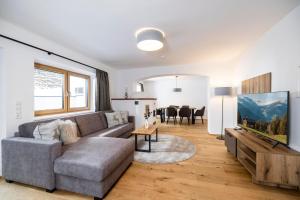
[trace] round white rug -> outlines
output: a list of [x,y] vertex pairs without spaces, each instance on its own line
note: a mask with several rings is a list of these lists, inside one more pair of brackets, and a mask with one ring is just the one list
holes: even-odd
[[[181,137],[177,136],[162,134],[158,134],[158,142],[151,142],[151,152],[139,152],[135,151],[134,160],[142,163],[159,164],[174,163],[189,159],[196,153],[196,147],[193,143],[188,140]],[[138,149],[148,149],[148,141],[144,141],[144,136],[138,136]],[[155,139],[155,136],[152,136],[152,139]],[[131,138],[134,139],[134,137]]]

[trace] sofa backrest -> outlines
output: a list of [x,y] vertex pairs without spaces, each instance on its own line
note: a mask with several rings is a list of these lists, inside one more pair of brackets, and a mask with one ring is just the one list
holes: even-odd
[[[92,126],[93,126],[93,123],[101,123],[101,128],[107,128],[107,123],[104,112],[101,112],[100,110],[100,112],[85,114],[69,117],[57,118],[42,120],[26,123],[23,124],[19,126],[18,130],[19,130],[18,136],[22,137],[33,138],[33,133],[37,125],[43,123],[47,123],[53,121],[57,119],[66,120],[70,120],[76,123],[78,126],[79,135],[81,136],[82,135],[81,132],[79,125],[76,119],[81,122],[83,120],[80,120],[81,117],[85,118],[84,115],[85,116],[89,116],[87,117],[86,118],[90,119],[92,119],[88,117],[91,115],[98,115],[100,120],[96,121],[89,121],[85,123],[87,123]],[[98,129],[100,127],[99,125]]]
[[105,116],[103,112],[96,112],[98,113],[94,113],[85,115],[76,116],[75,119],[78,127],[80,131],[80,136],[82,137],[96,132],[107,128],[107,122]]

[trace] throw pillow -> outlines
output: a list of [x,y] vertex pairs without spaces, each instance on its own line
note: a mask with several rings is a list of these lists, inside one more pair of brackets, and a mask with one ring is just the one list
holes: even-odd
[[53,121],[48,123],[44,123],[38,124],[33,133],[33,135],[35,139],[48,140],[59,140],[60,134],[59,128],[58,128],[60,121],[61,120],[55,120]]
[[128,123],[128,119],[129,113],[128,111],[120,111],[121,118],[122,122],[122,124],[124,124]]
[[122,115],[121,117],[121,113],[122,112],[118,111],[113,112],[115,113],[116,117],[118,120],[118,124],[123,124]]
[[73,122],[70,120],[65,120],[67,121],[62,121],[59,125],[60,135],[60,139],[63,143],[65,145],[71,144],[77,142],[79,139],[78,135],[77,124]]
[[118,116],[121,115],[115,112],[111,112],[113,113],[105,113],[107,119],[108,127],[109,128],[114,126],[119,125],[120,121],[120,117]]

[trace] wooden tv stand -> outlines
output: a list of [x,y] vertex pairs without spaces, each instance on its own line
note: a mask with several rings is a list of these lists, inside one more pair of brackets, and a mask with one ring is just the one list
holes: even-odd
[[300,153],[290,149],[285,146],[280,144],[274,148],[271,144],[259,138],[253,133],[243,130],[225,129],[225,144],[227,147],[228,152],[234,155],[238,160],[247,170],[252,176],[252,181],[253,183],[292,189],[300,189]]

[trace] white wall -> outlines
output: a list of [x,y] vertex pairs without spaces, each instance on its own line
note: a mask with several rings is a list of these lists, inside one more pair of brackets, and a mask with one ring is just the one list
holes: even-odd
[[135,91],[137,81],[146,79],[147,78],[159,76],[164,75],[194,75],[205,76],[209,78],[209,84],[211,87],[216,86],[224,86],[231,85],[233,82],[234,72],[233,74],[234,66],[235,62],[224,63],[206,64],[206,63],[190,65],[160,66],[155,67],[141,68],[118,70],[116,74],[116,78],[115,89],[114,87],[116,97],[123,97],[126,86],[129,90],[129,96],[134,97],[137,95],[134,91]]
[[[179,76],[177,80],[178,87],[182,88],[182,92],[173,92],[173,88],[175,87],[175,77],[167,77],[149,81],[144,81],[144,92],[146,96],[154,97],[157,98],[157,107],[166,107],[170,105],[179,105],[177,106],[186,105],[190,105],[191,107],[202,108],[204,105],[207,109],[208,101],[208,78],[200,76]],[[206,111],[205,116],[206,118]]]
[[[5,127],[6,122],[5,117],[5,95],[4,97],[5,91],[5,86],[4,88],[5,79],[3,63],[3,50],[4,49],[0,48],[0,139],[4,137],[5,135],[6,130]],[[1,157],[0,158],[0,169],[3,169],[1,168],[2,164]],[[0,156],[1,154],[1,142],[0,144]],[[0,173],[1,175],[1,171]]]
[[[0,116],[1,138],[12,136],[20,124],[34,120],[33,89],[34,63],[37,62],[41,62],[47,64],[52,64],[58,67],[69,69],[73,71],[88,74],[92,73],[90,69],[80,65],[54,56],[50,56],[45,53],[8,40],[0,37],[1,61],[2,65],[1,70],[1,84],[0,88],[1,96],[1,114]],[[0,19],[0,33],[2,34],[31,44],[82,62],[104,70],[108,72],[112,81],[114,78],[114,70],[92,59],[64,47],[46,39],[40,36],[27,31],[19,27]],[[22,103],[22,114],[21,119],[16,119],[16,103]],[[111,87],[113,87],[113,80],[111,83]]]
[[236,72],[237,82],[263,73],[272,72],[272,91],[283,91],[290,90],[290,95],[290,146],[300,151],[300,125],[299,121],[300,117],[300,98],[296,98],[297,94],[297,71],[300,64],[300,7],[297,7],[270,30],[260,38],[252,48],[241,56],[240,61],[236,68]]
[[[129,97],[136,97],[137,93],[134,92],[136,87],[136,82],[140,80],[144,80],[145,78],[154,77],[162,75],[175,75],[179,74],[184,75],[195,75],[204,76],[208,77],[208,85],[209,89],[208,94],[208,107],[207,111],[208,123],[208,132],[216,134],[221,132],[221,99],[217,97],[212,97],[211,87],[220,86],[230,86],[233,84],[234,72],[234,62],[229,62],[227,63],[214,63],[206,64],[204,63],[196,65],[189,65],[167,66],[145,68],[141,68],[122,70],[118,70],[116,77],[115,97],[124,97],[124,92],[126,87],[128,87]],[[224,113],[224,127],[233,127],[234,118],[236,117],[233,113],[234,106],[234,102],[231,98],[227,98],[225,102],[226,109]]]

